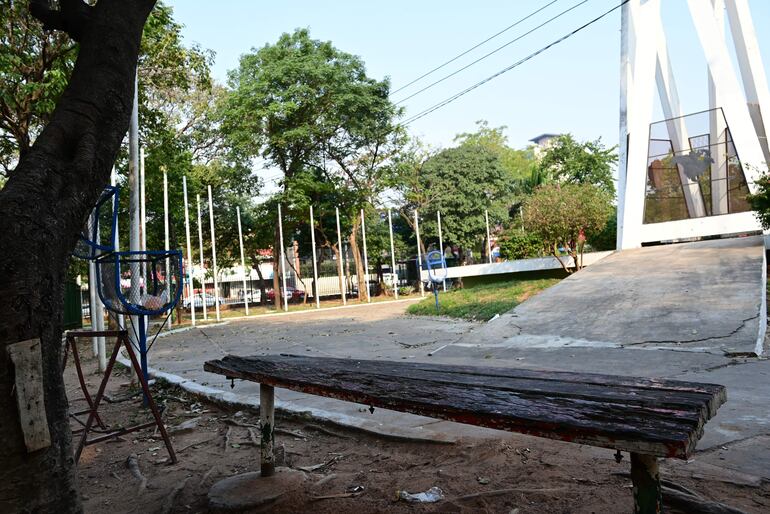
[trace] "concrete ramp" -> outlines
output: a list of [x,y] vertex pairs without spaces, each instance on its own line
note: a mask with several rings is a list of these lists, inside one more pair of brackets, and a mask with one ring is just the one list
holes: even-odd
[[761,355],[766,326],[765,287],[766,275],[765,250],[762,236],[748,237],[649,247],[615,253],[527,301],[508,313],[469,334],[464,343],[491,346],[552,347],[585,346],[665,348],[730,355]]

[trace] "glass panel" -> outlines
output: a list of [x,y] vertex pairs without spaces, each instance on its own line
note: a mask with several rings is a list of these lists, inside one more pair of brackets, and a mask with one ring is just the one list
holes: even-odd
[[644,223],[653,223],[748,211],[749,207],[746,197],[749,192],[743,170],[735,149],[721,108],[661,121],[651,124],[648,155],[648,165],[644,217]]

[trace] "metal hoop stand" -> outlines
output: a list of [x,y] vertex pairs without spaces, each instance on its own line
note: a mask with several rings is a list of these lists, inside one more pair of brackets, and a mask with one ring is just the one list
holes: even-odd
[[[161,413],[152,397],[146,377],[143,373],[136,355],[128,338],[127,330],[88,331],[80,330],[67,332],[62,367],[63,372],[67,362],[68,352],[71,348],[80,385],[89,408],[70,415],[84,427],[76,431],[82,433],[75,455],[75,461],[78,462],[84,447],[93,444],[109,440],[139,430],[155,426],[161,434],[172,463],[177,463],[176,455],[161,417]],[[107,430],[97,412],[119,353],[121,345],[125,347],[132,364],[132,368],[136,374],[153,417],[152,421],[112,431]],[[92,398],[86,386],[77,347],[77,340],[81,337],[115,337],[116,341],[113,351],[95,397]],[[87,413],[88,417],[85,423],[77,417]],[[90,432],[102,434],[91,439],[87,439]],[[98,427],[94,427],[94,422]]]

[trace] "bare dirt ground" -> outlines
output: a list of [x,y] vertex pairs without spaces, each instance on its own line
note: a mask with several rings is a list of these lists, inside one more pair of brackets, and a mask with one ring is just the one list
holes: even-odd
[[[394,441],[298,417],[288,418],[277,416],[276,445],[283,448],[284,466],[307,470],[304,485],[281,498],[266,511],[280,513],[408,512],[573,513],[631,512],[633,508],[627,455],[620,464],[615,462],[610,451],[504,433],[497,439],[467,439],[455,444],[433,444],[409,441]],[[222,478],[259,469],[259,452],[248,430],[258,426],[257,412],[224,410],[216,405],[202,403],[181,390],[160,385],[153,386],[155,399],[165,407],[164,419],[171,430],[185,421],[197,420],[196,428],[172,435],[179,462],[171,466],[161,438],[150,429],[123,436],[120,440],[91,445],[85,449],[78,470],[84,506],[88,513],[159,512],[208,512],[207,495],[209,488]],[[770,487],[769,483],[739,485],[728,480],[699,478],[679,467],[663,467],[664,478],[710,499],[718,500],[749,513],[770,511]],[[149,412],[141,407],[141,397],[130,385],[127,371],[118,369],[107,390],[112,403],[106,401],[99,410],[105,423],[113,427],[149,419]],[[397,498],[397,491],[421,492],[435,486],[442,489],[445,499],[433,504],[411,504]],[[71,361],[64,374],[72,410],[82,409],[84,404]],[[95,392],[99,380],[93,359],[84,360],[89,386]],[[126,460],[134,454],[147,484],[145,489],[127,467]],[[90,351],[89,344],[83,344],[81,355]]]

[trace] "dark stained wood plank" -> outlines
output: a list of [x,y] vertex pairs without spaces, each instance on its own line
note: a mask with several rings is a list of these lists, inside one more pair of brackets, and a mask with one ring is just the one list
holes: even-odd
[[[618,401],[641,406],[653,404],[659,409],[685,409],[691,407],[701,408],[705,400],[709,403],[710,417],[725,400],[725,388],[719,385],[707,384],[690,384],[695,387],[685,388],[686,382],[666,381],[653,382],[647,379],[626,378],[607,375],[574,374],[561,372],[547,372],[531,370],[515,370],[488,367],[480,368],[440,365],[424,363],[389,361],[353,361],[340,358],[339,362],[355,362],[356,370],[365,373],[403,376],[443,383],[460,383],[504,390],[517,391],[522,395],[532,394],[538,397],[548,393],[567,397],[614,402]],[[284,355],[296,359],[308,359],[304,357]],[[517,371],[523,371],[522,376],[517,375]]]
[[204,364],[207,371],[307,393],[438,418],[545,437],[660,456],[686,458],[692,452],[705,424],[725,398],[723,386],[662,380],[622,378],[612,376],[426,364],[327,358],[311,358],[281,355],[249,358],[230,356]]

